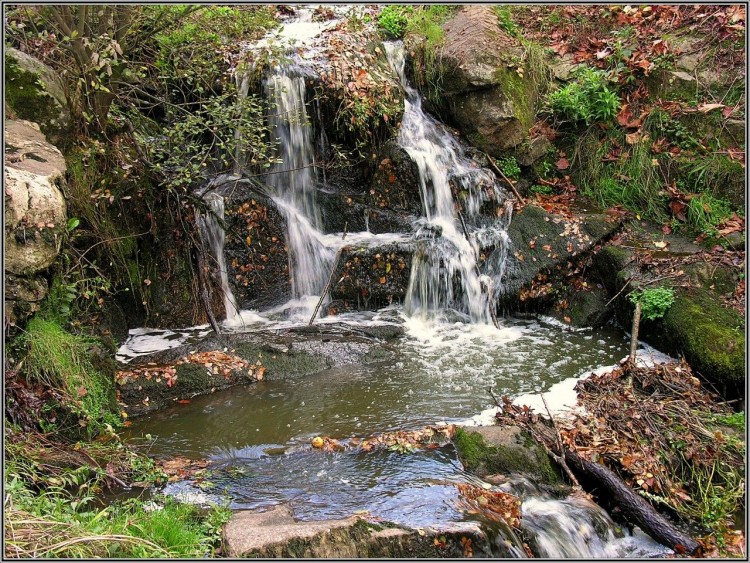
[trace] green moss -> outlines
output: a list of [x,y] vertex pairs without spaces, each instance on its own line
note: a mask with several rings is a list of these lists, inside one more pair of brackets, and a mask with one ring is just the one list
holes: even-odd
[[524,129],[527,130],[532,126],[535,114],[535,103],[537,96],[536,88],[533,81],[521,76],[513,69],[500,67],[495,71],[495,78],[502,93],[515,109],[515,114],[519,119]]
[[673,350],[684,354],[691,366],[707,378],[723,383],[739,384],[745,380],[745,351],[744,319],[733,311],[723,308],[712,294],[704,290],[697,290],[687,294],[680,295],[664,316],[664,333]]
[[95,339],[72,334],[64,329],[58,321],[46,317],[44,313],[31,319],[24,334],[20,338],[28,351],[24,367],[27,375],[31,381],[42,383],[48,388],[57,390],[63,397],[59,407],[72,414],[77,418],[78,424],[77,430],[83,428],[89,437],[94,437],[108,425],[113,428],[120,424],[117,408],[113,378],[105,372],[99,370],[107,365],[93,361],[92,347],[97,343]]
[[5,101],[15,112],[20,118],[29,120],[38,123],[45,134],[56,133],[61,125],[62,109],[56,98],[45,89],[44,85],[37,75],[22,68],[10,53],[5,53]]
[[516,473],[533,476],[546,484],[560,484],[560,477],[551,465],[545,452],[527,436],[524,435],[524,444],[511,447],[502,445],[489,445],[480,433],[458,428],[453,441],[465,469],[480,476],[498,473]]

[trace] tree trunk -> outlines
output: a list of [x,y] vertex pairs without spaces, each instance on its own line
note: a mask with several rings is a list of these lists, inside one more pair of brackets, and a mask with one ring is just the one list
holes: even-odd
[[695,540],[681,532],[660,514],[645,500],[633,491],[613,472],[599,463],[594,463],[582,458],[573,451],[565,450],[565,459],[575,470],[596,480],[606,492],[606,494],[611,496],[629,520],[638,526],[656,540],[672,549],[679,555],[696,555],[702,547]]

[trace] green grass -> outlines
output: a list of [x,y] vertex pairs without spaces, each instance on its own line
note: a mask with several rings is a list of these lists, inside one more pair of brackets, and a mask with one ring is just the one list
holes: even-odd
[[[654,165],[653,158],[648,143],[637,143],[633,145],[627,145],[624,132],[618,129],[609,130],[602,139],[597,128],[591,128],[577,139],[573,157],[573,166],[577,174],[584,195],[591,198],[601,206],[606,207],[620,205],[642,217],[661,223],[669,222],[668,201],[658,164]],[[617,146],[623,149],[618,159],[614,162],[606,162],[602,160]]]
[[226,507],[217,507],[205,510],[164,497],[153,497],[154,504],[146,505],[140,498],[112,504],[104,508],[94,508],[91,503],[80,503],[77,497],[57,492],[38,494],[27,488],[11,466],[5,470],[5,489],[10,500],[5,502],[5,522],[6,532],[5,555],[26,558],[202,558],[213,557],[220,542],[221,527],[232,514]]
[[116,409],[115,390],[113,380],[100,371],[92,361],[91,347],[96,343],[95,339],[79,335],[75,335],[65,330],[57,320],[48,318],[43,314],[38,314],[29,321],[25,333],[20,337],[28,352],[24,362],[24,368],[29,381],[40,383],[60,394],[59,407],[70,412],[76,417],[78,425],[83,428],[88,436],[93,437],[103,431],[108,432],[120,425],[120,419]]

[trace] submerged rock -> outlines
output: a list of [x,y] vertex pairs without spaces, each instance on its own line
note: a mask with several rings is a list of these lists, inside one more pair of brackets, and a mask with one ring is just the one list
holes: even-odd
[[[171,403],[245,383],[253,383],[258,379],[274,380],[308,376],[333,367],[363,364],[380,361],[391,354],[379,339],[397,336],[403,331],[398,326],[390,330],[376,331],[377,337],[367,336],[366,330],[355,333],[344,324],[327,324],[287,330],[282,333],[251,333],[225,334],[221,338],[211,335],[196,343],[186,344],[137,358],[118,374],[118,390],[129,416],[137,416],[163,408]],[[214,360],[193,361],[190,356],[213,353],[218,357]],[[145,376],[142,368],[149,368],[154,375]],[[220,358],[227,355],[229,361],[223,364]]]

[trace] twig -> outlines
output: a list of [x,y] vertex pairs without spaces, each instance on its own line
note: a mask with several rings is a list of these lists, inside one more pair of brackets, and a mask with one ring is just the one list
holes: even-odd
[[553,458],[563,469],[571,481],[578,489],[582,489],[577,479],[568,466],[565,460],[565,451],[560,433],[556,423],[549,408],[543,393],[539,393],[546,411],[550,418],[555,434],[555,439],[560,453],[559,457],[551,451],[547,451]]
[[517,190],[514,184],[502,171],[495,163],[490,155],[485,152],[484,154],[488,160],[493,170],[500,175],[505,182],[508,183],[515,196],[521,204],[525,203],[524,199]]
[[[329,277],[325,287],[321,293],[320,298],[312,315],[308,324],[312,325],[316,317],[324,299],[328,293],[332,284],[333,280],[342,251],[342,249],[339,249],[336,254],[334,259]],[[342,235],[342,240],[344,240],[347,234],[347,230],[348,222],[345,224],[344,231]]]

